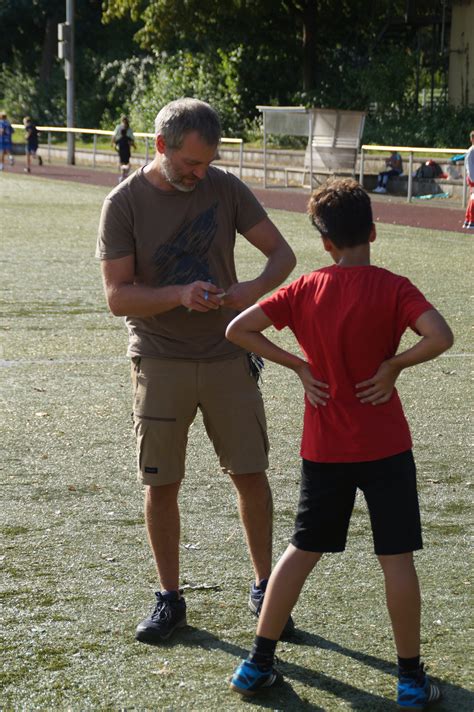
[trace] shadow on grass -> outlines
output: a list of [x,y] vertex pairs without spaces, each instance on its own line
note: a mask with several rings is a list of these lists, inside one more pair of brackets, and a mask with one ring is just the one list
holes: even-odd
[[[339,681],[334,678],[319,672],[294,663],[287,663],[280,660],[277,665],[284,677],[313,688],[328,692],[335,697],[350,703],[352,709],[370,711],[381,710],[387,712],[398,709],[394,703],[381,696],[367,692],[355,686]],[[254,703],[263,708],[275,709],[275,705],[284,704],[284,709],[299,710],[313,710],[317,712],[324,712],[325,708],[316,705],[297,694],[286,680],[283,686],[274,688],[255,698],[242,698],[249,704]],[[179,636],[179,641],[181,645],[192,647],[200,647],[206,650],[220,650],[235,657],[236,661],[247,657],[248,650],[237,645],[221,639],[204,629],[199,629],[188,626]]]
[[[328,640],[320,636],[301,630],[296,630],[291,639],[292,644],[300,644],[309,645],[341,654],[380,671],[397,677],[397,666],[392,662],[342,646],[337,643]],[[440,677],[433,677],[439,683],[442,689],[443,698],[441,702],[434,708],[440,712],[443,710],[452,710],[456,712],[463,710],[474,710],[474,692],[455,684],[449,682]]]
[[[297,694],[288,681],[290,679],[309,687],[326,692],[350,705],[350,709],[362,712],[393,712],[398,709],[395,702],[324,674],[297,664],[279,660],[278,667],[287,681],[281,686],[274,688],[255,698],[243,698],[247,704],[255,704],[262,708],[275,709],[275,705],[282,704],[284,709],[299,710],[313,710],[317,712],[324,712],[325,708],[319,707]],[[299,630],[291,637],[291,644],[302,644],[332,651],[351,658],[363,664],[390,675],[397,677],[397,667],[393,662],[351,649],[314,634]],[[236,658],[236,662],[247,657],[248,650],[240,646],[217,637],[207,630],[189,626],[179,633],[179,643],[184,646],[202,648],[206,650],[220,650]],[[467,689],[437,677],[442,687],[443,699],[435,706],[436,712],[467,710],[474,709],[474,693]]]

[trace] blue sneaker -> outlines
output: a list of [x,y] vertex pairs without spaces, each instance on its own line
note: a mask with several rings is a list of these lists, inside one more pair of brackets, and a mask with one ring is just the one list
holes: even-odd
[[179,596],[177,592],[169,593],[164,595],[159,591],[155,593],[156,599],[156,605],[150,616],[143,621],[137,626],[136,633],[136,639],[141,642],[154,645],[158,645],[170,638],[170,637],[176,629],[187,625],[186,614],[186,603],[184,598]]
[[263,670],[254,663],[245,660],[238,666],[234,672],[230,682],[230,686],[233,691],[245,696],[253,696],[262,689],[272,687],[282,683],[283,677],[279,671],[272,667],[270,670]]
[[[258,587],[253,583],[250,589],[250,593],[248,601],[248,606],[251,612],[258,618],[264,601],[265,592],[268,580],[263,580]],[[290,615],[280,637],[281,639],[290,637],[295,629],[295,625],[291,615]]]
[[415,676],[401,676],[398,681],[397,698],[397,703],[399,708],[405,710],[424,710],[427,705],[438,701],[441,697],[441,691],[438,685],[436,684],[425,674],[423,664]]

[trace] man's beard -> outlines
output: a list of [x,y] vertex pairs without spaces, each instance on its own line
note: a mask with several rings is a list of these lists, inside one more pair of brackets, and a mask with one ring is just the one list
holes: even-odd
[[173,187],[182,192],[192,192],[195,188],[197,184],[197,181],[193,184],[188,185],[183,183],[182,178],[175,170],[167,156],[163,155],[161,161],[160,167],[163,175],[167,182],[169,182]]

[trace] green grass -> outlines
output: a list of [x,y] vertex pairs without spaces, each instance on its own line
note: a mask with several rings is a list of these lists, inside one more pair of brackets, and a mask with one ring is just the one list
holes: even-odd
[[[231,487],[221,473],[199,417],[191,430],[185,482],[182,489],[182,543],[200,543],[199,549],[182,549],[182,584],[215,586],[187,591],[190,627],[178,635],[174,644],[152,649],[134,642],[134,627],[149,609],[156,579],[144,532],[141,488],[136,484],[126,337],[122,321],[107,314],[94,247],[100,208],[106,189],[3,174],[0,184],[2,219],[1,297],[2,305],[0,369],[2,400],[0,483],[4,497],[1,517],[3,585],[3,688],[0,701],[3,710],[244,710],[246,704],[227,690],[226,679],[253,639],[255,622],[245,608],[251,575]],[[425,550],[416,555],[424,597],[423,652],[433,674],[441,679],[446,698],[435,710],[458,712],[474,708],[469,689],[469,588],[468,541],[470,460],[467,443],[470,401],[468,387],[470,356],[468,293],[469,240],[466,235],[379,225],[373,262],[408,275],[444,314],[454,329],[457,343],[445,357],[403,373],[398,384],[414,435],[424,525]],[[294,613],[299,632],[294,641],[278,646],[286,686],[250,703],[255,709],[384,711],[394,709],[394,649],[383,597],[383,582],[372,549],[365,503],[358,498],[345,555],[326,556],[310,578]],[[301,391],[293,375],[268,363],[263,384],[272,447],[270,473],[275,501],[275,557],[284,550],[292,529],[298,494],[298,451],[302,409]],[[276,211],[271,214],[298,254],[297,274],[328,262],[305,216]],[[237,257],[241,279],[255,274],[260,263],[254,250],[239,239]],[[281,334],[282,343],[291,344],[290,334]]]

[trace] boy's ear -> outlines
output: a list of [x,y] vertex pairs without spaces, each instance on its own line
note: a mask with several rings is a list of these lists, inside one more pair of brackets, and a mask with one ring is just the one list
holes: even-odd
[[166,145],[163,136],[159,134],[156,138],[155,143],[156,149],[158,153],[163,154],[165,153]]
[[376,239],[376,228],[375,223],[372,223],[371,232],[370,230],[369,238],[369,242],[374,242]]
[[332,252],[334,249],[334,245],[330,239],[328,237],[322,236],[322,240],[324,249],[325,251]]

